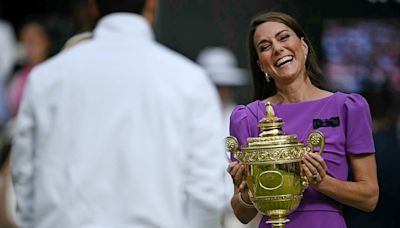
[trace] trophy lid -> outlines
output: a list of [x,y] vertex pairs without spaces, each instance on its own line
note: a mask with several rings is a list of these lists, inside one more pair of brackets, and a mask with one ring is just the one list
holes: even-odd
[[282,130],[282,126],[284,123],[282,119],[276,116],[273,108],[270,102],[267,102],[266,107],[266,117],[260,120],[258,126],[261,131],[258,137],[253,138],[251,137],[247,139],[248,143],[247,149],[254,147],[280,147],[284,146],[288,147],[293,146],[304,145],[297,140],[297,136],[293,134],[292,135],[288,135]]

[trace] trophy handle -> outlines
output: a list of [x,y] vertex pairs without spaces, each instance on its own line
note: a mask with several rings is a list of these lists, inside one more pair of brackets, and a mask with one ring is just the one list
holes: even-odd
[[[233,153],[234,157],[240,161],[242,160],[243,156],[244,155],[240,152],[242,151],[238,151],[239,144],[237,139],[233,136],[229,136],[225,138],[226,148],[229,152]],[[227,156],[227,158],[230,162],[232,160]]]
[[309,152],[314,152],[314,147],[319,146],[319,151],[316,153],[320,154],[324,151],[325,143],[325,138],[322,132],[318,131],[314,131],[308,136],[307,143],[308,143],[307,150]]

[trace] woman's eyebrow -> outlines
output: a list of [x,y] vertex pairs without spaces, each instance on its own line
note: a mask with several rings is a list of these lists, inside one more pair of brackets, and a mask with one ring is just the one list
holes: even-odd
[[276,33],[275,37],[279,36],[280,34],[286,31],[287,31],[289,30],[286,29],[282,30],[277,33]]
[[[287,29],[284,29],[280,31],[275,34],[275,37],[278,37],[281,33],[285,32],[289,32],[288,31]],[[256,46],[258,47],[259,45],[270,41],[265,40],[267,39],[263,39],[259,41]]]

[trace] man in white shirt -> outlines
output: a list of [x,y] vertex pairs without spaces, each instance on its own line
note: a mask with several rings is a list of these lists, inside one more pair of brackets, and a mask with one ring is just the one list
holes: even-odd
[[223,175],[224,169],[223,131],[221,121],[221,110],[216,92],[204,71],[189,60],[157,43],[150,26],[156,11],[156,0],[96,0],[95,9],[99,11],[100,19],[93,33],[93,38],[75,45],[36,67],[29,78],[18,116],[11,161],[17,201],[17,217],[21,227],[59,228],[96,227],[212,228],[219,226],[224,194]]

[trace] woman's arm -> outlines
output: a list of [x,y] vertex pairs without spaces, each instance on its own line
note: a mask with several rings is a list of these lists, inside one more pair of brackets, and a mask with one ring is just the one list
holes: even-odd
[[354,181],[344,181],[333,178],[325,173],[326,167],[325,163],[322,158],[322,157],[314,153],[305,154],[303,161],[304,161],[303,168],[309,180],[312,180],[312,176],[318,171],[319,175],[317,181],[310,181],[311,184],[314,189],[339,202],[366,212],[372,212],[376,207],[379,195],[375,154],[371,153],[372,154],[350,155],[348,156],[354,175]]
[[[243,178],[245,171],[245,166],[241,163],[236,162],[232,162],[229,166],[228,171],[232,177],[234,184],[234,195],[232,196],[231,203],[234,213],[240,222],[246,224],[252,220],[258,213],[254,206],[250,206],[252,202],[249,196],[248,191],[247,185]],[[239,198],[239,197],[241,197],[242,203]]]

